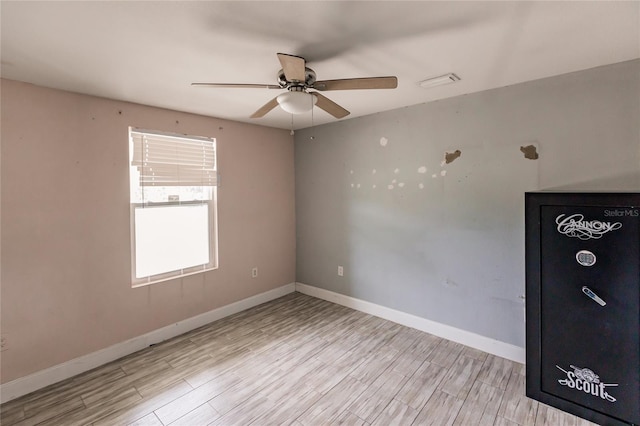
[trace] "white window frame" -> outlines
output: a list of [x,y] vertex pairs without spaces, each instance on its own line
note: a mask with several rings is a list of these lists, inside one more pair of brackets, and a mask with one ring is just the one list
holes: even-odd
[[[130,169],[130,229],[131,251],[131,282],[133,288],[162,282],[191,275],[203,273],[218,268],[218,235],[217,212],[217,182],[218,178],[215,155],[216,151],[216,139],[212,138],[175,134],[171,133],[147,130],[129,127]],[[208,244],[209,259],[208,263],[177,269],[142,277],[137,277],[136,240],[136,210],[143,208],[170,208],[174,206],[197,206],[206,204],[208,211],[208,229],[209,233]],[[134,176],[135,169],[141,169],[140,161],[134,166],[134,135],[140,134],[155,138],[160,138],[191,141],[205,141],[213,145],[213,178],[209,170],[209,179],[202,186],[210,189],[210,199],[194,200],[188,200],[184,201],[172,199],[162,200],[134,200],[134,188],[148,188],[157,184],[142,182],[150,180],[142,177],[145,172],[139,172]],[[174,187],[180,184],[173,183]],[[139,181],[134,180],[139,177]]]

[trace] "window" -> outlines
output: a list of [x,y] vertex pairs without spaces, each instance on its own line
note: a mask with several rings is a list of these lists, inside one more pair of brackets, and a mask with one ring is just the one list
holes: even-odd
[[217,192],[216,139],[159,133],[130,128],[130,185],[132,264],[132,285],[136,287],[217,268],[217,209],[216,204]]

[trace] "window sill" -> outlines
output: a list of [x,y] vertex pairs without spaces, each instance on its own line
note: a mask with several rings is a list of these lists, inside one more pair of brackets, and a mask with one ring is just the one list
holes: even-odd
[[132,288],[136,288],[143,287],[164,282],[172,280],[182,279],[182,278],[195,275],[204,273],[218,269],[217,265],[216,267],[212,267],[196,271],[185,273],[179,275],[175,275],[168,277],[160,278],[148,281],[138,282],[133,282],[131,286]]

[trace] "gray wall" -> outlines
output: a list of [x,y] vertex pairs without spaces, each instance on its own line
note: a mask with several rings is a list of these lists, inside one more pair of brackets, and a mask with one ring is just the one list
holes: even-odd
[[[633,61],[444,100],[298,131],[295,140],[297,247],[297,281],[426,318],[519,346],[524,345],[524,192],[555,187],[572,187],[592,181],[612,182],[613,189],[629,189],[628,181],[638,191],[640,160],[640,61]],[[534,145],[540,158],[527,160],[520,147]],[[447,164],[444,155],[459,150],[461,155]],[[337,265],[344,265],[344,277],[337,276]]]

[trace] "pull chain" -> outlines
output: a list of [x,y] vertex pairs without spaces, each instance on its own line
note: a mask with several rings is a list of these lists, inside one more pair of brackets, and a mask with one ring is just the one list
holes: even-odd
[[[312,105],[311,112],[311,124],[312,132],[314,129],[314,106],[313,97],[311,100]],[[310,140],[314,140],[315,138],[316,137],[312,134],[310,137]],[[311,95],[314,96],[316,95]]]

